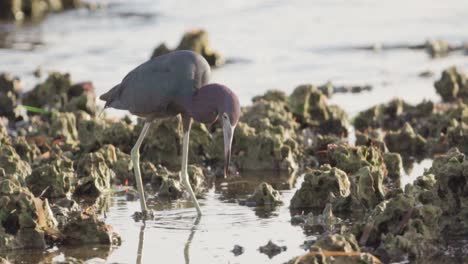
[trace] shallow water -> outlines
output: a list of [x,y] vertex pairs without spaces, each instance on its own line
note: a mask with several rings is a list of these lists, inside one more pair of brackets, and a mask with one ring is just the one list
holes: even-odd
[[[432,85],[442,69],[452,65],[468,69],[468,58],[459,52],[443,58],[431,59],[424,51],[398,50],[376,52],[355,48],[376,43],[391,44],[418,44],[429,38],[442,38],[454,43],[468,42],[468,1],[462,0],[439,1],[429,0],[375,2],[368,0],[338,0],[246,1],[242,3],[232,0],[214,1],[187,1],[111,0],[108,8],[94,12],[80,10],[49,16],[39,25],[0,24],[0,72],[7,71],[19,76],[24,82],[25,89],[30,89],[38,81],[31,73],[39,66],[46,72],[50,70],[69,71],[74,81],[92,80],[99,95],[119,82],[128,71],[149,58],[153,48],[163,41],[174,48],[185,30],[195,27],[205,28],[209,32],[212,46],[234,62],[213,71],[212,80],[226,84],[238,93],[243,105],[249,104],[251,97],[272,88],[276,88],[289,92],[300,83],[321,84],[329,80],[337,84],[371,84],[375,89],[368,93],[334,95],[330,101],[345,109],[351,116],[368,107],[400,96],[413,104],[426,99],[439,100]],[[144,224],[134,222],[131,216],[139,207],[138,201],[126,201],[125,197],[114,196],[106,219],[124,239],[122,245],[110,251],[91,247],[60,251],[53,249],[44,255],[49,259],[59,260],[66,256],[76,256],[92,263],[152,263],[162,261],[172,263],[281,263],[304,252],[299,245],[306,237],[300,228],[291,226],[288,205],[295,189],[282,191],[284,205],[269,213],[229,202],[233,195],[241,197],[251,192],[258,182],[258,177],[246,177],[242,188],[215,184],[201,201],[204,216],[198,221],[189,201],[170,204],[155,204],[157,219]],[[288,249],[271,260],[265,255],[258,252],[258,247],[267,243],[270,239],[280,245],[286,245]],[[41,253],[17,252],[14,257],[18,262],[35,263]],[[410,177],[404,179],[404,184],[419,176],[430,163],[424,161],[414,167]],[[230,251],[237,244],[243,246],[246,252],[237,258]],[[437,74],[430,78],[419,78],[418,73],[430,69]],[[110,114],[123,114],[113,110]]]

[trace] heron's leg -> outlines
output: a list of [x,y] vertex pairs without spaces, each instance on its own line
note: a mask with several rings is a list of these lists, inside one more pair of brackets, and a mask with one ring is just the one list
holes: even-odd
[[184,132],[183,141],[182,161],[181,176],[182,180],[192,199],[193,203],[194,203],[197,210],[199,216],[203,215],[202,214],[199,204],[189,182],[189,177],[187,171],[188,154],[189,140],[189,136],[190,130]]
[[140,198],[141,209],[143,213],[147,213],[146,199],[145,201],[144,190],[141,176],[139,163],[140,161],[140,155],[139,150],[143,140],[145,137],[150,126],[150,122],[146,122],[135,145],[134,146],[131,151],[131,157],[133,165],[136,183]]

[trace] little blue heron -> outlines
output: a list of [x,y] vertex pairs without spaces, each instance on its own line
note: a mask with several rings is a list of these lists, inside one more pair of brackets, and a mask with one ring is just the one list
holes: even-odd
[[105,108],[109,107],[126,110],[133,114],[145,119],[145,124],[137,141],[131,152],[131,157],[134,169],[135,177],[139,194],[142,213],[146,214],[147,210],[139,164],[140,158],[139,149],[153,119],[173,116],[181,114],[182,118],[184,135],[183,140],[181,178],[190,195],[199,215],[201,215],[201,210],[195,195],[190,185],[187,169],[189,137],[192,119],[205,124],[211,124],[218,120],[222,122],[224,141],[224,176],[227,177],[230,158],[233,133],[240,116],[240,106],[238,98],[229,88],[220,84],[208,84],[210,76],[210,66],[203,57],[191,51],[176,51],[154,58],[140,65],[126,75],[122,81],[106,93],[100,96],[101,100],[105,101]]

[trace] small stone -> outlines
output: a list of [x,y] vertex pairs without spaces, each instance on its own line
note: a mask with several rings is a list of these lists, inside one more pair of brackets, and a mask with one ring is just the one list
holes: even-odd
[[235,245],[233,249],[230,251],[236,256],[238,256],[243,254],[244,253],[244,249],[243,247],[239,245]]
[[274,243],[270,240],[266,245],[259,247],[259,251],[262,253],[266,254],[270,259],[279,254],[282,252],[287,250],[287,247],[285,246],[279,246]]

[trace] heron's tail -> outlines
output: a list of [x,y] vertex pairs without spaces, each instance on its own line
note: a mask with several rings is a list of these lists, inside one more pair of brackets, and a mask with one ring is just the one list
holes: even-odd
[[116,101],[119,97],[121,92],[120,91],[121,86],[119,83],[107,92],[103,94],[98,98],[106,102],[104,108],[106,108],[110,106],[112,102]]

